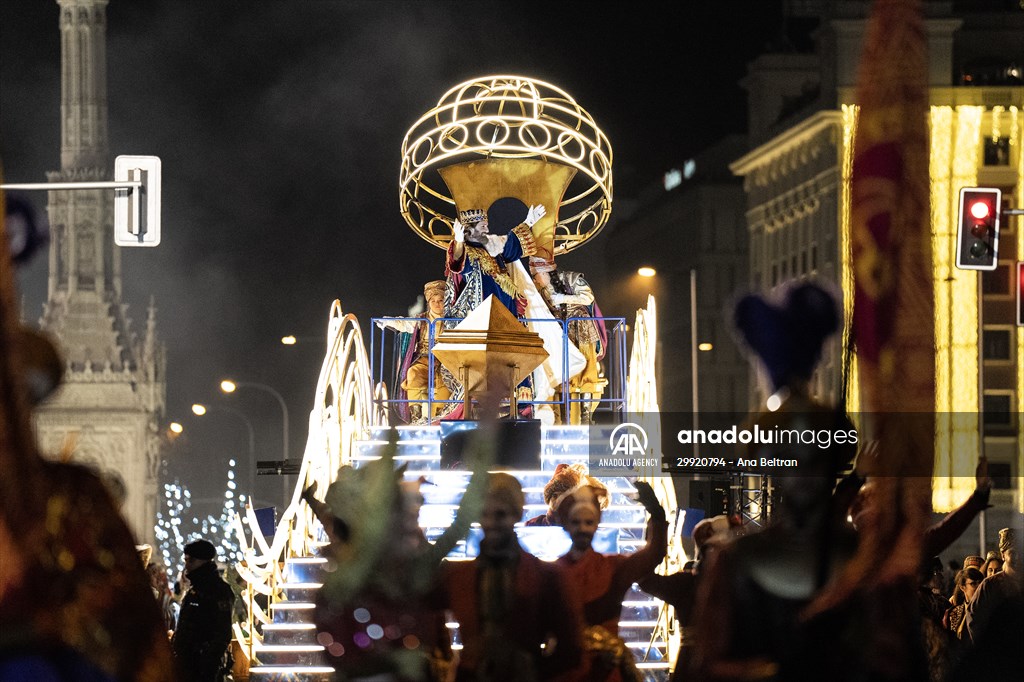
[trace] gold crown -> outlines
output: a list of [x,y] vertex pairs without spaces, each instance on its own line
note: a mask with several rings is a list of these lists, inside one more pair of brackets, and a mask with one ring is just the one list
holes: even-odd
[[487,217],[483,209],[469,209],[459,212],[459,221],[464,225],[470,225],[485,219]]

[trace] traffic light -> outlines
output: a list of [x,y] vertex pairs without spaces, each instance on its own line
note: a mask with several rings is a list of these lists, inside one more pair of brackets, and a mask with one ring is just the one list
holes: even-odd
[[961,188],[959,195],[956,266],[961,269],[980,270],[994,270],[997,265],[998,241],[1001,192],[998,188]]

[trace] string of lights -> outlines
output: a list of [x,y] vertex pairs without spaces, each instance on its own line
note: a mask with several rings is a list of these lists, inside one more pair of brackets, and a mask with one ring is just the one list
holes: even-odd
[[222,507],[218,513],[209,513],[201,518],[192,514],[193,498],[190,489],[177,478],[163,485],[164,501],[156,513],[155,535],[158,546],[158,552],[168,570],[168,577],[173,580],[174,568],[180,563],[184,545],[196,539],[203,538],[218,546],[218,557],[230,566],[242,559],[242,552],[231,528],[231,523],[237,512],[246,503],[246,495],[237,492],[236,473],[237,460],[229,459]]

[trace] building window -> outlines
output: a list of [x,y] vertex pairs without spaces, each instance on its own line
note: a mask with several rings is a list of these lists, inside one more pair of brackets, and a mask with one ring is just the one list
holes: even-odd
[[1012,359],[1013,336],[1011,327],[986,327],[983,330],[983,359],[986,361],[997,361],[1008,362]]
[[985,166],[1008,166],[1010,163],[1010,141],[1008,137],[1001,137],[994,139],[991,137],[986,137],[984,141],[984,153],[983,157]]
[[[982,271],[982,283],[983,293],[987,296],[1002,296],[1009,297],[1014,293],[1012,285],[1011,270],[1009,265],[1004,264],[997,266],[995,270],[987,271]],[[1009,245],[1012,247],[1012,240]]]
[[989,462],[988,469],[989,476],[992,480],[994,488],[1004,490],[1012,488],[1012,472],[1011,464],[1007,462]]
[[983,422],[986,435],[1006,435],[1014,430],[1014,415],[1012,409],[1012,391],[985,391],[983,398]]
[[811,270],[816,272],[818,268],[817,255],[817,251],[816,244],[811,244],[810,250]]

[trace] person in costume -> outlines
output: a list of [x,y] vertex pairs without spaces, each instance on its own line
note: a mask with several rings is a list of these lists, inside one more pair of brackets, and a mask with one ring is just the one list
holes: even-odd
[[680,644],[670,682],[680,682],[697,679],[693,672],[693,657],[699,636],[696,625],[696,604],[699,582],[701,578],[700,566],[716,549],[736,534],[742,532],[742,526],[736,525],[725,514],[703,519],[694,526],[692,533],[695,549],[695,560],[692,567],[667,575],[653,574],[639,582],[640,589],[660,599],[673,607],[680,627]]
[[557,324],[543,322],[552,314],[529,272],[519,259],[536,255],[537,247],[530,228],[547,213],[543,205],[530,206],[523,222],[504,236],[490,235],[486,213],[480,209],[463,210],[453,226],[454,241],[449,245],[446,271],[448,286],[446,293],[445,313],[447,317],[464,317],[490,295],[494,295],[516,317],[526,319],[528,328],[540,336],[548,357],[523,385],[520,400],[533,399],[537,405],[535,416],[545,423],[554,424],[554,415],[550,404],[545,404],[553,399],[556,386],[562,382],[563,365],[567,365],[570,377],[579,373],[585,365],[585,358],[572,343],[568,344],[568,354],[563,363],[563,356],[566,351],[562,332]]
[[523,517],[524,497],[520,483],[507,473],[491,473],[480,522],[484,533],[478,557],[474,561],[445,563],[442,580],[443,600],[458,620],[463,644],[456,677],[456,681],[527,682],[553,679],[574,670],[580,662],[582,618],[578,601],[573,596],[573,588],[562,569],[553,564],[541,561],[520,548],[514,526]]
[[559,509],[571,501],[571,495],[584,486],[590,485],[597,496],[602,510],[608,507],[608,498],[607,489],[598,481],[587,474],[585,465],[560,463],[556,467],[552,477],[543,489],[542,494],[544,501],[548,506],[547,512],[527,520],[524,525],[529,526],[561,526]]
[[[316,496],[316,485],[309,486],[301,498],[311,507],[332,541],[323,551],[338,567],[329,573],[316,598],[315,619],[319,641],[326,642],[326,660],[336,668],[340,680],[387,679],[396,682],[446,681],[451,661],[450,639],[437,586],[442,559],[463,539],[479,515],[486,485],[486,471],[493,459],[493,445],[481,435],[470,439],[474,473],[462,497],[453,522],[433,543],[429,543],[418,524],[423,479],[404,480],[405,467],[394,468],[397,439],[395,432],[379,459],[358,468],[343,466],[321,501]],[[373,622],[388,635],[374,640],[367,635],[368,624],[362,612],[373,614]]]
[[543,205],[530,206],[524,222],[514,228],[505,236],[490,235],[486,212],[480,208],[460,211],[459,218],[453,225],[453,240],[448,248],[446,262],[447,290],[445,304],[446,317],[462,318],[482,303],[488,296],[493,295],[516,317],[522,317],[526,309],[525,295],[514,281],[509,269],[513,263],[524,257],[535,255],[537,248],[531,230],[532,226],[547,213]]
[[556,561],[566,572],[582,604],[585,622],[583,645],[586,653],[583,664],[573,679],[595,682],[632,682],[641,680],[632,653],[618,635],[618,626],[624,594],[632,584],[650,575],[667,554],[667,526],[666,515],[650,485],[639,481],[636,486],[640,501],[650,515],[647,527],[647,545],[631,555],[602,555],[593,550],[592,542],[601,518],[600,489],[587,484],[572,492],[569,503],[558,507],[563,514],[562,523],[572,540],[571,550]]
[[571,375],[569,381],[571,394],[574,399],[584,398],[584,403],[575,402],[570,405],[570,424],[589,423],[591,414],[608,381],[602,377],[601,364],[607,344],[607,333],[603,325],[592,319],[571,319],[601,317],[592,289],[581,272],[559,271],[554,263],[537,258],[530,258],[530,266],[536,287],[555,318],[563,321],[570,320],[566,329],[570,342],[577,347],[585,359],[585,364],[581,372]]
[[0,680],[41,680],[67,682],[170,682],[175,679],[170,648],[132,533],[99,475],[88,467],[62,460],[43,458],[32,427],[32,409],[59,387],[66,363],[45,335],[20,326],[14,264],[27,262],[46,244],[43,215],[35,215],[30,203],[21,204],[21,216],[11,215],[8,194],[0,191],[0,349],[0,513]]
[[[400,404],[400,415],[406,421],[419,421],[425,413],[425,403],[428,399],[431,357],[430,348],[431,337],[429,324],[433,323],[435,343],[441,328],[439,320],[444,316],[446,281],[435,280],[424,284],[424,298],[428,308],[414,320],[399,318],[384,318],[377,321],[378,327],[393,329],[401,334],[399,351],[401,384],[396,396],[400,400],[409,400]],[[444,401],[451,397],[451,391],[445,383],[446,371],[434,357],[434,391],[433,400]],[[443,402],[433,405],[432,416],[437,414],[444,406]]]

